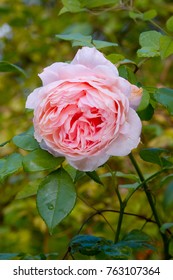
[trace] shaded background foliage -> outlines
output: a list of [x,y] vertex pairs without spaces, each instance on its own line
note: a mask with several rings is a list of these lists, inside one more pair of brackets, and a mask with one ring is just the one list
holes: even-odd
[[[84,35],[92,35],[93,39],[118,43],[118,46],[109,47],[104,50],[104,54],[116,53],[134,61],[138,64],[141,59],[136,57],[136,51],[140,48],[139,41],[140,33],[151,29],[158,31],[157,23],[163,28],[167,20],[173,13],[173,1],[154,0],[116,1],[122,4],[113,8],[103,7],[96,8],[77,13],[59,13],[63,6],[61,1],[21,0],[14,1],[2,0],[0,8],[0,59],[19,66],[25,71],[25,75],[19,72],[0,73],[0,119],[1,143],[6,141],[30,128],[32,124],[32,112],[25,111],[25,103],[27,95],[35,88],[42,85],[37,75],[45,67],[56,61],[68,61],[72,59],[78,47],[71,47],[70,41],[64,41],[55,37],[56,34],[67,34],[80,33]],[[109,171],[104,167],[98,170],[103,185],[98,184],[87,175],[79,179],[76,186],[78,195],[76,206],[68,217],[56,227],[54,234],[50,235],[45,224],[38,214],[36,207],[36,200],[35,196],[40,180],[48,171],[41,171],[37,173],[17,172],[3,181],[0,186],[0,253],[21,253],[21,258],[55,258],[62,259],[66,252],[70,239],[78,233],[101,236],[107,239],[113,239],[118,217],[119,205],[112,187],[110,177],[105,177],[104,173]],[[161,241],[156,224],[144,218],[150,217],[151,213],[144,194],[142,190],[134,194],[126,209],[126,213],[133,213],[139,216],[125,214],[122,228],[121,237],[135,228],[144,228],[146,233],[150,235],[157,248],[161,247]],[[141,147],[156,147],[173,149],[173,120],[164,108],[158,107],[151,121],[144,121]],[[173,67],[173,57],[169,56],[162,61],[159,56],[145,61],[137,73],[137,78],[141,84],[151,87],[173,87],[172,79]],[[158,177],[150,186],[154,195],[157,199],[157,207],[164,222],[173,222],[173,213],[172,209],[173,199],[170,195],[173,191],[173,182],[171,177],[161,184],[162,177]],[[109,161],[109,165],[116,171],[122,171],[128,174],[135,173],[129,159],[112,157]],[[154,22],[142,20],[126,8],[131,1],[136,9],[143,13],[154,8],[156,14]],[[135,251],[134,258],[140,259],[161,258],[163,253],[159,250],[153,253],[149,247],[145,250],[141,249]],[[1,157],[14,152],[19,152],[23,155],[28,154],[10,141],[6,146],[0,149]],[[137,154],[137,159],[145,173],[149,175],[158,170],[158,166],[151,163],[145,163]],[[118,185],[133,183],[133,177],[125,178],[120,174],[116,178]],[[122,188],[122,196],[127,194],[127,189]],[[24,192],[28,186],[29,193]],[[106,212],[98,212],[104,209],[108,210]],[[81,255],[77,258],[86,258]],[[95,211],[99,213],[92,216]]]

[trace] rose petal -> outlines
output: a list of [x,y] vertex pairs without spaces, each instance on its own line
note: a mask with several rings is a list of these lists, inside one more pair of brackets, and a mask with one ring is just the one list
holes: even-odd
[[141,100],[142,90],[136,86],[131,84],[126,80],[118,76],[117,68],[110,62],[98,51],[94,48],[85,47],[78,51],[75,57],[70,64],[66,63],[55,63],[50,66],[45,68],[39,75],[43,82],[43,87],[34,90],[27,98],[26,107],[34,110],[34,118],[33,120],[35,132],[34,136],[40,144],[41,148],[46,150],[55,156],[65,157],[70,164],[76,168],[83,171],[92,171],[107,161],[111,155],[122,156],[129,154],[131,150],[137,146],[140,140],[141,124],[139,117],[131,107],[136,108]]
[[92,69],[98,66],[103,65],[109,67],[115,74],[115,76],[118,76],[118,71],[116,67],[109,61],[105,58],[101,52],[100,52],[95,48],[83,47],[82,49],[78,50],[78,51],[71,63],[72,65],[77,64],[81,64],[87,67],[88,68]]
[[38,74],[38,75],[42,81],[43,82],[43,86],[44,86],[50,83],[60,80],[59,73],[63,67],[64,67],[69,64],[65,63],[62,63],[56,62],[57,63],[53,63],[52,65],[45,68],[44,68],[42,73]]
[[79,170],[84,171],[92,171],[96,169],[97,168],[102,165],[109,159],[110,155],[108,155],[104,153],[101,153],[95,156],[84,157],[83,159],[77,160],[78,159],[74,160],[67,156],[66,158],[70,165]]
[[37,88],[31,93],[30,94],[27,98],[26,103],[26,108],[31,109],[35,109],[39,103],[38,99],[39,93],[43,92],[42,91],[42,87],[38,88]]
[[115,156],[124,156],[128,155],[131,151],[132,149],[136,148],[140,141],[141,126],[142,128],[141,122],[137,114],[133,109],[129,109],[129,113],[127,117],[128,129],[128,133],[127,130],[127,126],[126,124],[126,129],[123,131],[122,129],[122,132],[125,132],[125,134],[120,134],[118,138],[110,145],[107,151],[107,154]]
[[132,85],[131,86],[131,94],[129,100],[130,101],[130,105],[133,109],[137,109],[138,105],[139,106],[142,96],[143,89],[141,88],[136,87],[138,86]]

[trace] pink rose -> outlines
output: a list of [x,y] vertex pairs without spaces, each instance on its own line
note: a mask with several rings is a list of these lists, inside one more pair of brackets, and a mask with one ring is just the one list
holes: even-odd
[[133,148],[136,148],[140,140],[141,126],[141,122],[135,110],[141,101],[142,89],[130,84],[127,80],[119,77],[117,68],[110,62],[98,51],[94,48],[83,47],[77,53],[71,63],[55,63],[45,69],[39,76],[43,82],[43,86],[34,90],[28,97],[26,104],[27,108],[34,109],[34,118],[33,120],[35,132],[34,136],[39,143],[41,147],[57,157],[64,156],[71,165],[79,170],[88,171],[94,170],[108,160],[110,156],[124,156],[130,153]]

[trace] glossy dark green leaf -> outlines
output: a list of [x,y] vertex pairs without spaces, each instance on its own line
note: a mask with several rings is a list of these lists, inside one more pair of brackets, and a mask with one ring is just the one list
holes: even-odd
[[161,148],[148,148],[144,149],[141,149],[139,153],[141,158],[145,161],[152,163],[154,163],[160,165],[162,167],[166,164],[163,157],[161,157],[162,152],[163,153],[165,153],[169,152],[165,149]]
[[102,238],[89,235],[76,235],[78,236],[73,237],[70,243],[71,253],[73,254],[79,252],[84,255],[88,255],[89,256],[98,254],[100,251],[100,247],[99,249],[100,244],[103,240]]
[[76,46],[83,46],[94,47],[94,45],[97,49],[101,49],[107,47],[118,46],[118,44],[116,43],[99,40],[92,40],[92,36],[90,35],[84,35],[80,33],[71,33],[69,34],[57,34],[56,37],[58,39],[69,41],[71,41],[73,47]]
[[37,207],[40,214],[43,219],[47,225],[51,235],[54,229],[72,210],[75,204],[76,198],[76,193],[74,184],[70,176],[63,168],[59,168],[58,170],[52,173],[45,178],[41,183],[38,190],[37,195]]
[[48,170],[57,168],[64,160],[64,158],[62,157],[55,157],[46,151],[41,149],[38,149],[31,152],[23,158],[23,162],[24,170],[28,172],[34,172]]
[[77,170],[73,167],[70,165],[68,164],[64,166],[65,172],[66,170],[71,177],[73,181],[75,181]]
[[124,237],[120,242],[118,242],[119,245],[123,245],[131,248],[132,249],[141,249],[148,248],[152,250],[155,250],[155,248],[152,243],[153,243],[151,237],[142,231],[140,230],[133,230],[126,235]]
[[97,183],[103,185],[102,181],[101,181],[99,176],[98,175],[96,171],[92,171],[90,172],[86,172],[87,175],[93,180]]
[[22,69],[16,65],[10,63],[5,61],[0,61],[0,72],[18,72],[24,75],[26,75],[23,69]]
[[128,247],[123,245],[121,247],[121,245],[117,243],[115,244],[111,241],[107,244],[103,244],[101,247],[101,251],[96,257],[97,259],[116,260],[127,260],[132,257],[132,252],[131,248]]
[[141,120],[149,121],[152,117],[154,113],[154,109],[152,105],[150,104],[143,110],[137,111],[138,114]]
[[139,180],[138,176],[134,174],[130,174],[117,171],[115,174],[116,177],[125,178],[130,180],[137,181]]
[[89,35],[83,35],[79,33],[73,33],[71,34],[60,34],[56,35],[56,39],[57,38],[62,40],[71,41],[73,47],[76,46],[83,46],[94,47],[94,45],[92,43],[92,37]]
[[2,166],[1,164],[0,173],[0,180],[2,180],[6,178],[7,176],[11,175],[16,172],[21,168],[22,168],[22,159],[23,159],[22,155],[21,155],[17,153],[12,153],[14,154],[9,155],[5,160],[3,164]]
[[110,42],[99,40],[93,40],[92,42],[94,46],[98,49],[101,49],[107,47],[118,46],[118,44],[116,43]]
[[135,84],[137,84],[137,80],[135,75],[133,71],[129,67],[122,65],[118,68],[119,71],[119,75],[130,82],[130,83]]
[[126,247],[115,244],[110,240],[106,240],[105,238],[92,236],[90,235],[77,235],[71,240],[70,244],[71,252],[72,254],[79,253],[83,255],[92,256],[96,256],[97,259],[128,259],[130,255],[130,250]]
[[119,188],[123,188],[132,189],[137,189],[139,185],[139,183],[135,182],[137,183],[129,184],[123,184],[119,185]]
[[172,116],[173,114],[173,89],[167,88],[159,88],[159,90],[158,88],[154,94],[154,99],[159,103],[163,105],[168,111]]
[[13,139],[12,140],[15,145],[20,148],[27,151],[32,151],[39,148],[39,145],[35,138],[30,134],[24,133],[13,137]]
[[118,54],[109,54],[111,55],[107,55],[106,58],[114,64],[118,64],[117,63],[124,60],[126,58],[122,55]]

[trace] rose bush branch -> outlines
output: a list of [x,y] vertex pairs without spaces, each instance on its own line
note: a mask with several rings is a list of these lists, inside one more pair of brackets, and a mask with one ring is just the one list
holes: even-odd
[[[146,182],[142,172],[133,155],[132,152],[129,155],[129,157],[140,179],[143,184],[143,188],[147,197],[148,201],[152,211],[153,215],[158,226],[160,232],[160,229],[162,224],[160,220],[159,215],[156,209],[155,204],[153,200],[152,194],[151,193]],[[161,233],[161,234],[163,241],[164,245],[164,249],[165,259],[170,259],[171,257],[169,253],[169,239],[166,232],[165,234]]]

